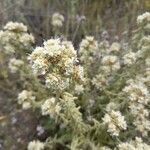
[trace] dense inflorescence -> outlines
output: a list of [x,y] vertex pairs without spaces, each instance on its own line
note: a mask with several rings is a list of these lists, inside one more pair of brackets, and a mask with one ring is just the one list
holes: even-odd
[[55,27],[62,27],[63,26],[64,18],[62,14],[61,16],[61,14],[57,12],[58,13],[54,13],[52,17],[52,25]]
[[78,61],[76,52],[71,42],[67,41],[62,41],[59,39],[51,39],[44,42],[43,47],[39,47],[35,48],[35,49],[30,56],[30,59],[32,63],[32,67],[35,74],[39,75],[43,75],[45,79],[45,83],[46,87],[51,89],[53,91],[62,91],[69,88],[72,83],[75,82],[81,82],[84,80],[83,73],[83,68],[79,65],[77,65]]
[[[20,50],[22,50],[22,53],[23,53],[25,54],[26,52],[30,50],[33,43],[34,43],[34,39],[33,35],[28,33],[27,31],[27,27],[22,23],[14,22],[8,22],[4,27],[4,29],[0,31],[0,37],[1,49],[4,53],[9,54],[17,53],[17,51]],[[18,52],[18,53],[21,53],[21,52]]]

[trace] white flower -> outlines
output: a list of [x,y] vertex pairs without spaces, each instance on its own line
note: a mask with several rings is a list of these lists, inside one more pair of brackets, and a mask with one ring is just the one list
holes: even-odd
[[120,44],[116,42],[112,43],[112,44],[109,49],[110,52],[114,51],[119,52],[121,48]]
[[101,146],[99,150],[112,150],[108,147],[104,146],[102,148]]
[[35,141],[36,140],[29,142],[28,146],[28,150],[44,150],[44,143],[41,142],[37,140]]
[[42,113],[42,115],[50,115],[52,117],[56,116],[58,113],[59,115],[59,113],[61,109],[61,107],[56,103],[56,99],[54,98],[49,98],[51,99],[47,99],[43,104],[41,107]]
[[52,25],[55,27],[62,27],[63,25],[64,19],[63,15],[62,15],[59,13],[54,13],[52,17]]
[[138,16],[137,19],[137,23],[139,24],[143,23],[144,20],[149,21],[150,21],[150,13],[149,12],[145,12],[144,14]]
[[[121,143],[116,147],[120,150],[149,150],[150,149],[150,145],[147,144],[143,142],[141,138],[137,137],[135,137],[135,140],[132,140],[128,142],[122,143]],[[115,150],[117,150],[116,148]]]
[[18,94],[18,103],[22,105],[22,108],[26,110],[27,109],[31,108],[32,104],[32,103],[35,99],[35,95],[34,97],[32,91],[23,90],[23,91]]
[[136,149],[132,144],[125,142],[126,143],[121,143],[117,146],[119,150],[136,150]]
[[4,53],[8,54],[16,52],[20,53],[21,51],[24,52],[26,51],[24,50],[31,50],[32,46],[32,45],[34,42],[34,38],[31,34],[27,33],[27,28],[24,24],[16,22],[8,22],[4,28],[4,31],[0,31],[0,43],[2,47],[2,49],[4,52]]
[[108,86],[108,81],[104,75],[102,74],[97,74],[99,75],[95,75],[97,76],[92,79],[92,84],[96,86],[95,87],[98,89],[101,89],[103,87],[104,88],[107,84]]
[[109,65],[107,66],[115,64],[118,60],[117,56],[109,55],[105,56],[102,60],[102,64],[105,65]]
[[101,68],[107,73],[111,73],[112,71],[116,71],[120,69],[120,63],[117,57],[118,56],[109,55],[107,55],[103,57],[102,62],[103,67]]
[[5,25],[4,29],[7,30],[12,31],[23,32],[27,32],[27,28],[23,23],[13,22],[9,22]]
[[113,110],[117,109],[118,105],[116,103],[112,102],[111,102],[107,104],[106,109],[107,112],[111,112]]
[[61,91],[65,89],[69,86],[69,78],[63,79],[63,77],[62,79],[60,75],[56,74],[52,73],[54,74],[48,74],[46,78],[46,82],[45,80],[46,84],[46,87],[51,89],[54,90],[61,90]]
[[119,136],[120,129],[121,130],[125,130],[127,129],[127,125],[125,120],[124,119],[124,115],[123,117],[119,111],[113,111],[112,109],[112,111],[106,114],[105,115],[103,119],[102,118],[104,125],[105,123],[108,127],[108,130],[107,131],[113,136]]
[[48,69],[48,66],[45,59],[43,58],[39,58],[41,57],[37,58],[34,62],[32,66],[34,74],[35,73],[36,74],[40,74],[44,75],[45,74],[47,69]]
[[150,145],[147,144],[143,142],[143,140],[139,137],[135,137],[135,140],[130,141],[130,142],[135,148],[135,150],[149,150],[150,149]]
[[78,65],[79,66],[75,66],[74,71],[74,76],[75,80],[80,81],[84,81],[85,77],[84,79],[84,70],[82,66]]
[[26,46],[27,46],[35,42],[34,38],[32,34],[24,33],[22,35],[21,33],[21,37],[20,35],[19,41],[22,43]]
[[[18,38],[16,33],[14,32],[13,32],[6,30],[5,32],[4,30],[2,34],[1,32],[1,40],[2,44],[7,45],[7,44],[11,45],[12,45],[10,42],[10,40],[17,41]],[[7,42],[8,42],[9,43],[7,43]]]
[[75,59],[73,58],[61,58],[63,59],[59,62],[58,67],[60,67],[60,68],[65,74],[66,75],[70,76],[68,75],[73,74],[74,69]]
[[129,66],[130,65],[134,64],[135,63],[137,58],[136,53],[132,52],[131,52],[127,53],[127,54],[123,56],[124,64]]
[[24,63],[22,60],[13,58],[11,60],[10,58],[9,65],[8,66],[10,70],[12,73],[16,73],[19,69],[21,67],[25,64]]
[[51,39],[44,42],[44,50],[45,48],[44,54],[45,54],[51,57],[55,57],[60,55],[64,48],[62,44],[61,46],[61,43],[59,39]]
[[76,86],[75,84],[75,93],[79,95],[79,94],[83,93],[84,89],[83,85],[81,85],[77,84]]
[[77,53],[76,50],[75,50],[73,45],[72,42],[68,41],[62,41],[62,44],[64,48],[62,53],[64,56],[68,56],[69,58],[73,58],[71,57],[76,58],[77,57]]
[[129,100],[143,104],[146,104],[150,101],[149,96],[149,92],[147,88],[142,82],[138,81],[129,80],[128,83],[129,83],[123,90],[124,92],[128,94],[128,96]]
[[31,108],[31,103],[26,101],[25,100],[22,104],[22,109],[26,110],[30,108]]
[[137,118],[137,116],[143,118],[144,117],[148,117],[149,116],[149,112],[147,109],[146,110],[144,105],[139,103],[135,103],[131,102],[130,104],[129,102],[129,107],[132,114],[133,115]]
[[78,82],[83,81],[84,77],[83,76],[83,67],[82,67],[79,65],[77,65],[78,60],[77,59],[77,53],[73,46],[71,42],[67,41],[62,41],[59,39],[50,39],[46,41],[45,41],[43,45],[45,46],[41,47],[37,47],[32,53],[29,58],[30,62],[31,60],[33,70],[35,74],[39,75],[43,75],[44,79],[45,79],[46,87],[51,89],[52,91],[53,92],[62,91],[68,88],[73,81],[74,80]]
[[135,121],[134,119],[133,123],[136,127],[136,129],[140,132],[141,132],[143,137],[147,137],[148,135],[149,130],[150,132],[150,122],[147,118],[143,117],[138,117],[138,115],[136,119],[135,117]]
[[84,38],[81,42],[80,45],[79,53],[85,57],[90,53],[94,53],[94,51],[98,48],[98,44],[96,40],[95,40],[93,36],[86,36],[85,39]]
[[32,53],[29,57],[29,60],[35,60],[39,58],[44,58],[45,56],[44,52],[44,48],[42,47],[36,47]]
[[134,118],[133,123],[138,131],[141,132],[142,136],[147,136],[149,131],[150,131],[150,122],[148,118],[149,116],[149,112],[146,108],[145,106],[147,105],[150,100],[149,97],[149,92],[147,88],[144,84],[142,79],[137,77],[137,79],[135,80],[130,79],[132,80],[127,81],[128,84],[123,90],[127,95],[129,99],[129,104],[130,112],[133,116]]

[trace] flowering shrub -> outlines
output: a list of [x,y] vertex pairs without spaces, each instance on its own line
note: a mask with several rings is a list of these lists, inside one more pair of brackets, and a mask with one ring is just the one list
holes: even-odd
[[[34,38],[31,34],[27,33],[27,28],[24,24],[15,22],[8,22],[0,32],[0,49],[1,55],[2,57],[0,58],[3,65],[1,65],[1,75],[7,78],[8,74],[9,71],[5,68],[6,66],[4,65],[8,65],[10,70],[10,72],[15,73],[22,67],[24,66],[24,63],[27,63],[27,53],[31,52],[33,48],[32,46],[34,43]],[[4,76],[3,72],[6,72]]]
[[[18,103],[25,109],[35,108],[40,111],[40,115],[47,118],[46,123],[51,122],[52,126],[48,127],[53,129],[53,134],[47,136],[45,141],[41,142],[37,140],[31,141],[28,145],[28,150],[57,149],[58,145],[62,149],[81,150],[107,150],[111,149],[116,150],[146,150],[150,149],[149,140],[150,129],[149,110],[150,95],[149,91],[150,87],[150,57],[149,53],[150,43],[150,37],[149,33],[150,27],[150,12],[137,17],[137,22],[138,28],[133,34],[130,41],[125,48],[121,42],[115,42],[111,43],[105,39],[98,41],[92,36],[86,36],[81,42],[79,46],[78,55],[71,41],[55,38],[44,41],[42,46],[34,48],[32,52],[30,50],[28,57],[24,55],[24,51],[32,49],[33,37],[27,33],[27,28],[22,24],[9,22],[4,28],[4,31],[0,31],[1,50],[8,55],[8,51],[12,53],[16,52],[17,58],[11,58],[8,67],[12,73],[16,73],[19,69],[23,70],[24,80],[28,77],[33,82],[26,83],[22,90],[18,95]],[[58,28],[62,26],[64,19],[62,15],[55,13],[52,18],[52,25]],[[26,68],[32,68],[32,72],[27,69],[22,69],[22,65]]]

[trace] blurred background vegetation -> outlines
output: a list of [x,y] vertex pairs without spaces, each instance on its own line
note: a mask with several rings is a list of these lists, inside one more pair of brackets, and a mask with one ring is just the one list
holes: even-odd
[[[37,43],[41,43],[43,39],[47,39],[53,36],[54,34],[52,30],[51,21],[51,17],[54,12],[59,12],[63,14],[65,18],[65,22],[63,28],[61,29],[63,34],[69,39],[75,38],[74,40],[78,42],[86,35],[93,35],[99,38],[101,31],[106,30],[110,33],[111,37],[116,35],[121,37],[124,30],[129,31],[135,27],[135,20],[137,15],[150,10],[150,0],[0,0],[0,17],[1,27],[9,21],[16,21],[25,23],[29,28],[36,38]],[[84,16],[86,20],[80,21]],[[73,32],[78,31],[75,33]]]

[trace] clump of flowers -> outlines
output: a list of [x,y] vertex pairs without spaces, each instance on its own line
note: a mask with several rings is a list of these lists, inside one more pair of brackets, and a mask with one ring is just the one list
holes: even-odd
[[75,82],[81,82],[84,80],[82,67],[79,65],[77,65],[78,61],[76,52],[71,42],[66,41],[62,41],[59,39],[51,39],[49,40],[44,42],[44,43],[43,47],[39,47],[35,48],[35,49],[30,56],[30,60],[32,61],[32,67],[34,72],[39,75],[43,75],[45,78],[45,80],[46,86],[54,91],[62,91],[70,87],[70,83]]
[[78,96],[79,95],[84,92],[84,88],[83,85],[77,84],[75,86],[75,92]]
[[[133,38],[133,44],[135,49],[135,46],[138,50],[133,54],[135,55],[134,60],[132,57],[132,61],[128,61],[130,65],[136,60],[136,64],[137,64],[136,68],[137,68],[136,73],[136,77],[135,75],[133,80],[133,78],[126,81],[126,85],[123,90],[123,91],[126,95],[128,106],[129,110],[132,115],[134,119],[133,121],[133,125],[135,126],[137,131],[144,137],[147,137],[150,130],[150,126],[149,115],[148,106],[150,101],[149,96],[150,96],[149,89],[149,80],[146,72],[148,72],[145,70],[149,70],[149,65],[147,65],[149,58],[148,52],[149,42],[149,35],[145,34],[145,33],[147,30],[147,26],[150,20],[149,19],[149,13],[145,13],[137,18],[137,20],[139,27],[138,32],[136,32]],[[137,65],[142,66],[138,68]],[[142,32],[142,36],[141,34]]]
[[44,150],[44,143],[41,142],[37,140],[36,142],[35,140],[30,142],[29,142],[28,146],[28,150]]
[[149,113],[146,107],[150,100],[149,97],[150,96],[149,92],[147,88],[141,81],[136,81],[130,80],[129,79],[128,84],[124,89],[123,91],[128,95],[128,99],[129,107],[131,114],[134,116],[135,120],[133,122],[134,125],[136,126],[137,130],[141,132],[143,136],[147,136],[148,132],[150,129],[150,122],[148,118],[149,114]]
[[33,104],[34,103],[36,98],[33,94],[32,91],[23,90],[23,91],[18,94],[18,104],[21,104],[23,109],[26,109],[24,110],[31,108]]
[[[25,77],[21,77],[23,75],[28,76],[29,72],[31,72],[30,70],[28,73],[23,71],[26,69],[31,70],[27,61],[27,55],[32,51],[33,47],[32,47],[35,41],[33,35],[29,33],[28,32],[27,26],[26,26],[22,23],[14,22],[10,21],[12,22],[8,22],[0,32],[0,46],[1,58],[0,58],[2,63],[1,64],[1,69],[0,76],[1,76],[6,79],[7,77],[11,78],[10,73],[15,73],[15,74],[20,82],[20,80],[25,80]],[[10,80],[10,83],[14,81],[11,79],[7,79]],[[18,76],[16,73],[19,73]],[[4,71],[5,73],[5,74],[3,73]],[[22,71],[22,75],[21,74]]]
[[61,107],[56,103],[56,99],[53,97],[54,98],[50,98],[45,101],[43,105],[42,103],[41,109],[42,111],[42,115],[49,115],[53,118],[57,116],[55,115],[58,115],[61,109]]
[[144,22],[149,22],[150,20],[150,13],[149,12],[145,12],[144,14],[138,16],[137,19],[137,23],[140,24]]
[[96,51],[98,47],[98,43],[97,42],[94,38],[93,36],[86,36],[85,39],[82,40],[80,44],[79,52],[81,57],[80,56],[80,60],[84,63],[87,63],[92,61],[92,56],[93,56],[95,51]]
[[11,60],[10,58],[9,65],[10,66],[8,66],[10,70],[12,73],[16,73],[20,68],[21,70],[21,68],[24,64],[24,62],[22,60],[13,58]]
[[148,90],[145,85],[141,82],[137,81],[138,82],[131,80],[130,80],[127,82],[128,84],[129,85],[124,88],[124,92],[125,92],[129,95],[128,97],[132,104],[132,102],[133,102],[145,105],[150,101],[149,97],[149,93]]
[[129,66],[135,63],[136,61],[136,57],[137,59],[136,53],[132,52],[130,52],[128,53],[123,56],[123,60],[125,65]]
[[54,27],[59,28],[63,26],[64,18],[62,14],[61,16],[61,14],[57,12],[53,14],[52,17],[52,22],[51,22]]
[[103,75],[103,74],[99,74],[95,76],[92,80],[92,84],[95,85],[96,88],[99,89],[103,88],[108,85],[108,81],[106,77],[106,76]]
[[27,28],[23,23],[13,22],[9,22],[5,25],[4,29],[7,30],[12,31],[23,32],[27,32]]
[[119,70],[120,68],[120,64],[118,59],[117,56],[109,55],[105,56],[102,60],[102,64],[103,66],[102,70],[105,70],[103,71],[109,74],[113,71]]
[[121,45],[117,42],[113,42],[109,49],[110,52],[119,52],[121,49]]
[[113,111],[108,112],[108,114],[105,114],[104,118],[103,119],[104,125],[105,123],[108,127],[108,130],[107,131],[113,136],[119,136],[120,129],[121,130],[125,130],[127,129],[127,125],[125,120],[124,118],[119,111],[116,111],[116,112],[112,110]]
[[16,53],[20,53],[16,51],[20,50],[21,52],[21,49],[23,54],[24,52],[24,54],[31,49],[32,45],[34,42],[34,38],[31,34],[27,33],[27,28],[23,23],[13,22],[9,22],[4,26],[4,30],[0,31],[0,43],[2,48],[1,49],[4,53],[9,54]]
[[133,150],[140,150],[140,149],[144,150],[148,150],[150,147],[150,145],[149,145],[145,143],[144,143],[142,139],[138,137],[135,137],[135,140],[132,140],[128,142],[122,143],[119,144],[118,147],[119,150],[130,150],[128,149]]

